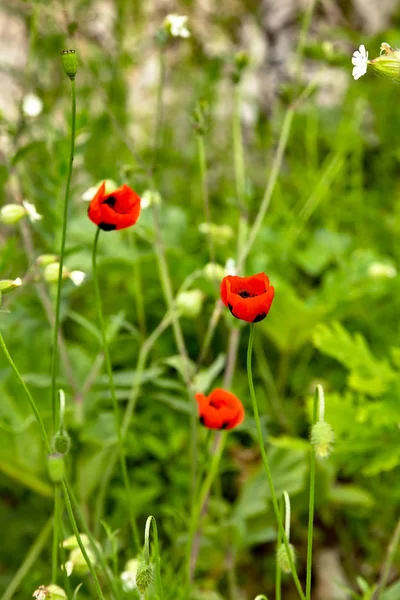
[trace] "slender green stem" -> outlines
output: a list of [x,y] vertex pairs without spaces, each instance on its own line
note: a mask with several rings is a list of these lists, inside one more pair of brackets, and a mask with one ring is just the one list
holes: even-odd
[[[235,182],[238,207],[240,212],[238,230],[237,251],[237,255],[240,256],[246,240],[248,228],[248,213],[245,200],[245,174],[244,153],[240,111],[241,103],[241,96],[240,81],[234,85],[234,99],[232,123],[234,161]],[[244,261],[242,267],[244,270]]]
[[384,563],[383,565],[381,577],[376,594],[376,600],[381,600],[382,596],[387,584],[389,577],[390,570],[394,560],[396,551],[398,546],[400,542],[400,519],[399,519],[396,526],[388,547]]
[[67,486],[65,480],[62,483],[65,503],[69,518],[70,522],[72,528],[78,544],[87,565],[93,579],[94,584],[98,598],[105,600],[100,585],[96,572],[92,563],[88,555],[85,547],[82,541],[77,525],[73,512],[69,495]]
[[60,498],[58,489],[58,485],[54,485],[54,508],[53,531],[52,560],[52,583],[56,584],[58,575],[58,564],[59,538],[59,524],[60,502]]
[[[58,522],[59,550],[61,565],[65,565],[66,561],[66,550],[63,545],[63,540],[65,539],[63,523],[61,488],[58,486],[58,492],[60,499],[60,504],[58,512]],[[70,580],[66,572],[66,568],[62,568],[63,585],[65,590],[67,594],[67,598],[70,599],[72,594]]]
[[144,297],[142,285],[142,277],[140,263],[137,253],[137,247],[135,241],[135,234],[133,230],[129,230],[129,240],[131,249],[134,253],[133,270],[134,294],[136,305],[136,309],[139,328],[143,338],[146,338],[146,323],[144,303]]
[[8,350],[4,339],[0,331],[0,345],[10,365],[16,376],[23,388],[27,396],[29,403],[36,418],[38,424],[41,431],[42,437],[46,447],[47,452],[50,453],[51,452],[51,448],[48,436],[41,416],[36,404],[19,371],[11,356],[8,351]]
[[92,262],[93,276],[95,291],[96,304],[102,339],[105,362],[108,375],[117,433],[117,441],[121,468],[126,495],[127,507],[135,545],[138,550],[140,546],[139,535],[135,518],[133,512],[133,506],[131,488],[128,474],[121,430],[118,405],[116,395],[111,361],[106,333],[100,293],[96,259],[100,228],[97,228],[94,240],[92,258]]
[[207,239],[210,262],[215,263],[216,258],[213,238],[213,234],[211,230],[211,214],[207,178],[207,171],[206,152],[204,139],[204,135],[197,133],[196,137],[199,165],[202,195],[204,208],[206,221],[208,228],[207,235]]
[[46,546],[51,533],[53,525],[53,517],[50,517],[26,554],[24,561],[16,572],[7,588],[1,598],[1,600],[12,600],[15,596],[17,590],[25,577],[31,570],[37,561],[41,553]]
[[318,0],[312,0],[309,3],[303,18],[302,26],[298,45],[297,50],[295,62],[295,72],[298,82],[301,78],[301,68],[303,56],[308,34],[312,19],[313,14]]
[[[281,600],[281,570],[280,565],[278,559],[275,562],[275,600]],[[282,538],[280,530],[278,529],[276,552],[277,554],[282,544]],[[279,506],[280,513],[282,516],[283,508],[283,498],[281,498],[280,503],[280,508]]]
[[[313,527],[315,498],[315,482],[316,460],[315,452],[313,447],[310,443],[310,479],[309,502],[308,538],[307,541],[307,559],[306,582],[306,600],[310,600],[311,598],[312,564]],[[315,391],[313,403],[312,426],[316,423],[319,394],[319,388],[317,387]],[[322,407],[319,408],[323,411]]]
[[187,548],[187,572],[188,584],[189,586],[194,576],[194,568],[195,566],[193,558],[195,556],[193,552],[193,541],[197,530],[200,525],[200,520],[213,483],[218,473],[219,466],[227,438],[227,432],[222,432],[222,434],[219,438],[217,446],[212,457],[210,467],[201,487],[197,502],[195,502],[191,516]]
[[247,356],[247,363],[248,379],[253,408],[257,429],[262,460],[264,465],[270,490],[273,507],[278,526],[278,531],[280,531],[286,550],[290,566],[293,579],[299,595],[302,600],[305,600],[305,598],[297,573],[290,550],[288,540],[283,525],[276,494],[267,456],[265,449],[262,430],[254,387],[252,373],[252,353],[255,330],[255,326],[252,322],[250,326],[250,332]]
[[69,198],[74,156],[75,140],[76,114],[76,93],[75,80],[70,78],[71,84],[71,98],[72,102],[71,123],[71,133],[70,150],[68,170],[64,201],[62,230],[61,245],[59,259],[59,270],[58,277],[54,328],[53,335],[53,341],[51,365],[51,384],[52,406],[53,430],[56,428],[56,416],[57,412],[56,401],[56,383],[58,339],[59,334],[60,322],[61,291],[62,285],[64,257],[65,250],[67,227]]

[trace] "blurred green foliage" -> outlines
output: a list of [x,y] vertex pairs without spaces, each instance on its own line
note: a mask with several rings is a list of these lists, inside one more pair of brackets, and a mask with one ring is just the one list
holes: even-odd
[[[337,51],[331,63],[347,75],[342,100],[328,106],[318,103],[318,91],[297,108],[285,158],[270,208],[246,265],[246,273],[267,271],[277,293],[269,317],[257,326],[254,381],[270,443],[269,454],[277,492],[288,491],[292,502],[292,542],[296,547],[300,574],[304,574],[307,527],[309,458],[308,434],[313,388],[320,381],[326,392],[326,417],[337,435],[334,453],[326,462],[318,462],[315,548],[336,547],[351,587],[365,598],[376,581],[399,512],[400,492],[400,387],[400,280],[397,273],[400,258],[399,147],[398,87],[369,75],[357,82],[350,81],[350,60],[356,35],[345,28],[331,33],[333,43],[340,39],[348,52]],[[150,187],[144,167],[152,163],[158,66],[155,33],[165,14],[155,11],[150,19],[139,2],[117,1],[114,7],[117,17],[106,29],[111,40],[101,40],[89,29],[98,9],[89,1],[74,2],[66,13],[57,2],[19,3],[0,12],[24,22],[32,38],[23,92],[36,93],[44,102],[43,112],[38,117],[1,118],[1,137],[6,140],[0,170],[1,204],[25,198],[34,203],[44,220],[30,226],[34,253],[28,257],[18,226],[1,226],[0,275],[4,278],[28,275],[30,282],[2,300],[1,327],[10,351],[50,428],[50,374],[51,330],[30,274],[33,260],[43,253],[57,253],[60,244],[61,212],[68,158],[69,82],[60,68],[59,51],[72,45],[79,55],[76,153],[67,244],[67,267],[88,272],[88,279],[78,289],[67,279],[62,293],[62,325],[76,390],[61,365],[58,383],[67,393],[67,426],[73,441],[67,470],[90,525],[106,552],[110,552],[110,531],[117,539],[119,572],[132,555],[122,481],[116,465],[108,489],[101,491],[104,471],[117,440],[95,311],[90,259],[94,230],[81,195],[106,177],[132,186],[140,194]],[[197,227],[205,220],[191,113],[199,100],[207,99],[211,125],[205,136],[212,222],[233,228],[234,236],[214,240],[219,264],[236,255],[238,210],[233,170],[231,119],[233,54],[208,55],[194,19],[191,39],[174,41],[165,49],[166,87],[163,125],[154,177],[161,198],[161,229],[175,293],[188,276],[209,263],[206,239]],[[252,598],[262,591],[273,596],[275,526],[268,488],[260,463],[246,377],[247,329],[224,313],[196,381],[200,392],[222,384],[230,328],[241,327],[241,338],[232,389],[243,401],[248,412],[244,425],[230,435],[216,491],[210,502],[198,561],[198,585],[201,590],[237,598]],[[159,523],[163,572],[168,585],[167,598],[178,598],[189,515],[189,403],[171,327],[151,349],[126,443],[129,470],[141,532],[148,514],[153,514]],[[102,297],[108,328],[118,399],[124,408],[135,378],[139,349],[166,313],[154,248],[155,235],[151,209],[144,209],[135,230],[100,235],[99,254]],[[21,389],[2,356],[0,363],[0,517],[3,543],[0,548],[0,588],[4,590],[52,512],[52,488],[46,474],[44,453],[38,429]],[[256,217],[288,97],[297,93],[289,88],[275,102],[272,121],[259,102],[252,122],[244,127],[247,206],[251,222]],[[193,285],[206,295],[202,312],[196,319],[180,319],[194,370],[218,292],[200,272]],[[51,547],[50,541],[23,581],[14,598],[28,598],[39,585],[50,581]],[[235,43],[239,23],[233,18],[218,24]],[[199,450],[203,468],[207,463],[206,434],[200,431]],[[241,11],[254,20],[259,15],[256,3],[244,2]],[[194,15],[194,2],[181,2],[180,10]],[[87,577],[78,598],[92,597]],[[285,579],[285,599],[295,598],[290,581]],[[331,68],[322,51],[317,68]],[[383,598],[397,600],[398,584]],[[54,306],[55,288],[46,284],[46,291]],[[398,39],[397,29],[382,37]],[[141,302],[144,312],[142,323],[138,317]],[[104,512],[98,507],[104,492]],[[97,518],[102,511],[105,529]]]

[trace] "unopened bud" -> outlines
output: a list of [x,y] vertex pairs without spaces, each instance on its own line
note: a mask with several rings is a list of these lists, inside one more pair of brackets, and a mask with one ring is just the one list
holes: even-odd
[[50,264],[58,262],[58,256],[53,254],[44,254],[39,256],[36,260],[36,264],[39,266],[45,267]]
[[[60,268],[60,263],[58,262],[52,262],[54,263],[49,263],[46,267],[44,271],[44,276],[45,280],[49,283],[57,283],[58,281],[59,274]],[[62,278],[64,279],[67,277],[67,273],[64,267],[63,269],[63,274]]]
[[70,50],[65,50],[61,52],[61,58],[64,71],[70,78],[72,80],[74,79],[77,72],[77,58],[75,50],[69,49]]
[[196,289],[179,293],[176,299],[176,305],[178,309],[182,315],[187,317],[194,318],[198,316],[201,312],[204,298],[204,293],[200,290]]
[[16,278],[15,280],[11,280],[7,279],[4,280],[0,280],[0,293],[2,294],[6,294],[13,291],[14,290],[22,285],[22,281],[21,278]]
[[[68,561],[65,564],[65,569],[68,576],[70,576],[73,572],[79,575],[83,575],[87,573],[89,569],[86,560],[81,551],[79,547],[74,549],[70,553]],[[96,557],[93,551],[89,548],[85,547],[86,552],[91,563],[96,565]]]
[[283,572],[287,573],[291,573],[290,558],[291,558],[293,565],[295,562],[295,550],[292,544],[289,544],[290,559],[288,553],[286,549],[285,544],[282,543],[280,547],[278,548],[277,553],[277,561],[280,568]]
[[311,430],[311,444],[313,445],[316,455],[321,458],[326,458],[331,454],[333,446],[335,439],[334,432],[330,424],[324,421],[317,421],[313,426]]
[[138,566],[136,574],[136,584],[138,591],[143,595],[154,580],[154,567],[150,564],[146,562],[141,561]]
[[63,455],[67,454],[70,448],[71,442],[70,437],[64,429],[63,431],[58,431],[53,437],[52,442],[52,446],[53,452],[59,454]]
[[396,81],[400,81],[400,50],[393,48],[388,43],[382,43],[380,49],[381,53],[380,56],[368,62],[368,66],[376,73],[387,77]]
[[48,467],[48,471],[50,479],[53,483],[60,483],[64,476],[64,462],[63,455],[59,453],[55,453],[48,455],[47,465]]
[[15,224],[19,222],[27,213],[25,209],[22,205],[11,203],[13,204],[7,204],[3,206],[0,210],[0,221],[8,225]]

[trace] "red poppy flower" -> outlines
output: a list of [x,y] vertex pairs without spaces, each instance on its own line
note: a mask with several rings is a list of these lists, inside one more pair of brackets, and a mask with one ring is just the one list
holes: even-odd
[[267,315],[270,309],[274,295],[274,287],[270,285],[269,277],[264,273],[260,273],[249,277],[229,276],[224,277],[221,283],[221,297],[222,301],[230,310],[234,317],[249,322],[255,323],[264,319]]
[[232,393],[220,388],[215,388],[208,397],[201,393],[194,394],[198,405],[199,421],[206,427],[212,429],[232,429],[241,423],[244,418],[244,408],[240,400]]
[[125,184],[107,195],[105,192],[105,183],[104,181],[91,201],[88,210],[88,216],[98,227],[105,231],[118,230],[126,228],[135,224],[140,214],[140,198],[130,187]]

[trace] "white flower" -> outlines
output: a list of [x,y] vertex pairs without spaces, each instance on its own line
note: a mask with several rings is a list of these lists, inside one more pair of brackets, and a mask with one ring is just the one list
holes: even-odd
[[22,203],[31,222],[34,222],[42,219],[43,217],[36,210],[35,206],[31,203],[23,199]]
[[46,599],[48,595],[47,589],[45,586],[41,586],[33,593],[33,597],[37,600],[46,600]]
[[71,272],[68,275],[70,279],[77,287],[81,285],[85,279],[86,275],[83,271],[75,270]]
[[105,190],[107,194],[113,191],[119,187],[116,182],[110,179],[108,179],[99,181],[95,186],[90,187],[81,195],[81,199],[86,202],[90,202],[93,199],[103,182],[105,182]]
[[22,106],[22,110],[24,114],[29,117],[35,117],[39,115],[42,111],[43,107],[43,103],[41,99],[34,94],[30,93],[23,97]]
[[145,190],[141,196],[141,204],[140,202],[141,209],[146,209],[152,205],[159,205],[161,202],[161,196],[158,191],[148,189],[146,190]]
[[19,277],[14,280],[13,281],[14,286],[18,287],[22,285],[22,281],[20,277]]
[[183,15],[171,14],[165,18],[164,22],[164,26],[170,33],[172,37],[177,37],[186,38],[190,37],[190,33],[187,26],[188,17]]
[[353,53],[352,62],[353,66],[352,75],[355,80],[357,80],[361,77],[367,72],[368,60],[368,53],[364,45],[360,45],[359,49]]
[[237,275],[236,263],[234,259],[232,258],[228,258],[225,265],[225,271],[226,275]]
[[125,571],[120,574],[123,589],[125,592],[129,592],[135,589],[136,585],[136,579],[135,574],[129,571]]

